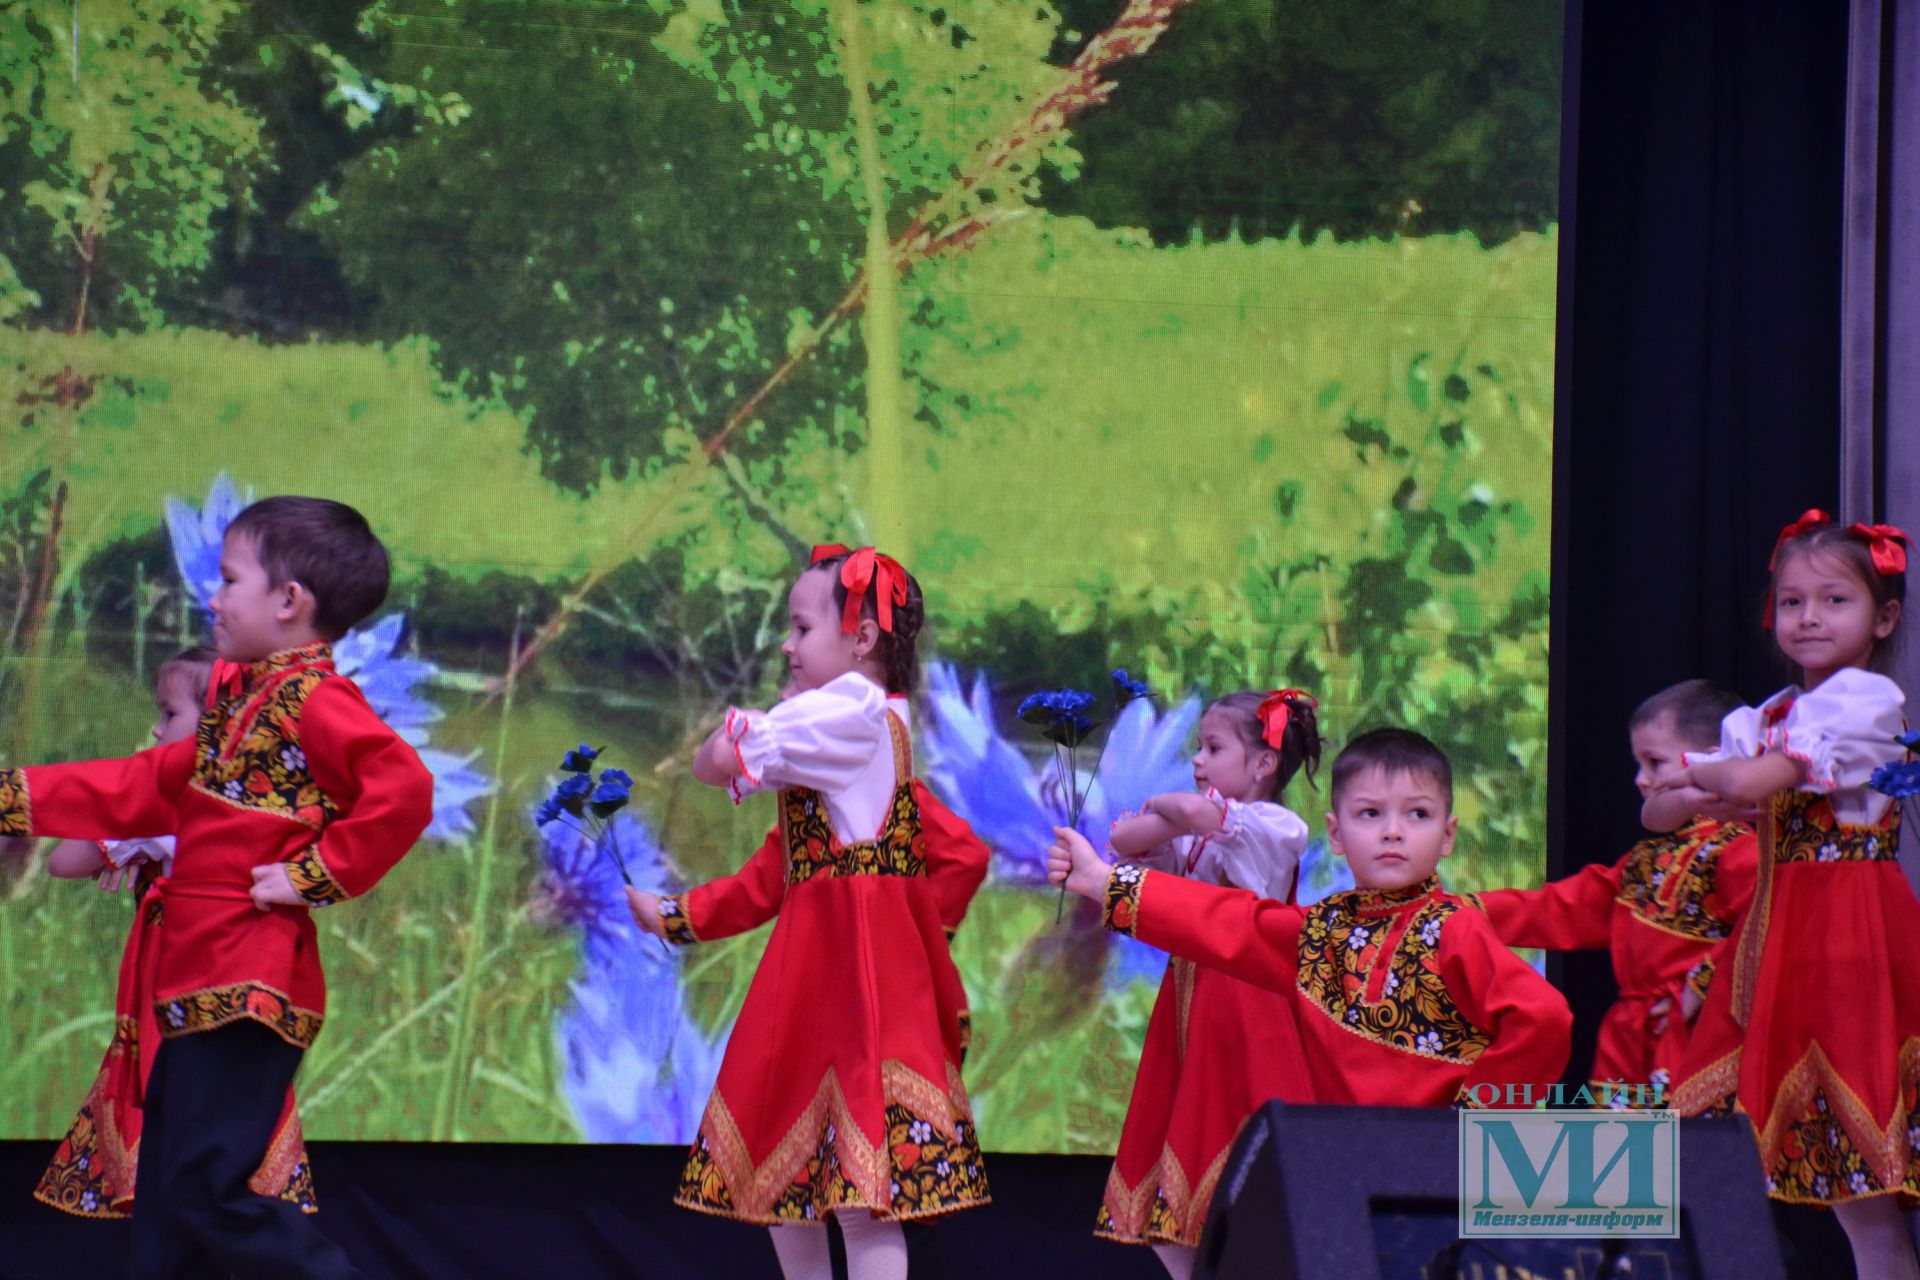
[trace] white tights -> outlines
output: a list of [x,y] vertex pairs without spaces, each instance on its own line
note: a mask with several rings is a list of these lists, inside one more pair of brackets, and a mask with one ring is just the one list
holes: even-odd
[[1156,1243],[1151,1247],[1173,1280],[1190,1280],[1197,1256],[1197,1249],[1190,1246],[1167,1243]]
[[1835,1214],[1847,1234],[1860,1280],[1920,1280],[1920,1264],[1907,1222],[1896,1197],[1883,1195],[1843,1202],[1834,1206]]
[[[908,1256],[904,1232],[898,1222],[878,1220],[862,1209],[834,1215],[839,1223],[846,1248],[849,1280],[907,1280]],[[785,1280],[832,1280],[829,1240],[824,1222],[819,1225],[782,1225],[769,1229]]]

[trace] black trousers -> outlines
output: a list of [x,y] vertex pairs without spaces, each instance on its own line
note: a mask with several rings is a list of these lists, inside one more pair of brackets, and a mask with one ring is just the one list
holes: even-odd
[[290,1084],[304,1054],[258,1022],[246,1021],[161,1042],[147,1089],[136,1180],[133,1269],[135,1280],[187,1280],[202,1277],[308,1280],[359,1280],[362,1274],[295,1204],[256,1193],[247,1183],[267,1152]]

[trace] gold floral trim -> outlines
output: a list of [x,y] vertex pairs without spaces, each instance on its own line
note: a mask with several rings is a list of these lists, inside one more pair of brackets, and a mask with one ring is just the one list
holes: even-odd
[[1309,1004],[1341,1028],[1363,1039],[1420,1057],[1459,1065],[1475,1062],[1491,1042],[1489,1034],[1466,1019],[1447,990],[1439,969],[1438,951],[1446,920],[1461,906],[1429,889],[1425,894],[1387,898],[1374,894],[1337,894],[1308,910],[1300,937],[1296,985]]
[[322,1013],[294,1006],[287,994],[261,983],[245,982],[198,990],[157,1002],[154,1007],[163,1038],[209,1031],[246,1019],[262,1023],[295,1047],[306,1049],[312,1044],[324,1020]]
[[[1824,1132],[1834,1131],[1850,1145],[1879,1192],[1898,1190],[1920,1174],[1915,1168],[1910,1096],[1920,1082],[1920,1038],[1911,1038],[1901,1047],[1893,1110],[1884,1127],[1833,1066],[1818,1042],[1811,1044],[1798,1063],[1786,1073],[1771,1099],[1769,1115],[1755,1121],[1763,1167],[1772,1179],[1783,1166],[1791,1166],[1800,1144],[1788,1140],[1811,1123]],[[1849,1196],[1817,1194],[1811,1198],[1825,1201]]]
[[26,771],[21,768],[0,769],[0,837],[25,837],[32,834],[30,794]]
[[874,1144],[854,1121],[835,1073],[829,1069],[814,1097],[765,1161],[755,1167],[723,1097],[716,1091],[709,1103],[676,1196],[677,1204],[702,1212],[762,1224],[817,1220],[839,1209],[864,1208],[882,1219],[899,1220],[932,1216],[990,1201],[969,1103],[957,1072],[949,1063],[945,1090],[891,1058],[881,1066],[888,1132],[883,1146]]
[[1211,1159],[1197,1183],[1190,1186],[1185,1169],[1170,1147],[1164,1147],[1159,1158],[1137,1186],[1128,1188],[1116,1165],[1110,1171],[1094,1234],[1124,1244],[1169,1243],[1197,1247],[1223,1170],[1245,1124],[1244,1120],[1232,1137]]
[[699,941],[677,895],[659,897],[657,911],[663,927],[665,939],[676,946],[687,946]]
[[250,1189],[263,1196],[289,1201],[308,1214],[317,1212],[311,1172],[304,1143],[303,1129],[296,1110],[279,1129],[264,1159],[249,1180]]
[[[238,809],[284,818],[318,831],[337,814],[337,807],[315,782],[297,735],[301,710],[315,688],[333,675],[325,645],[319,645],[279,655],[249,669],[247,689],[202,718],[197,731],[193,788]],[[297,667],[304,662],[319,664],[302,670]]]
[[842,844],[834,830],[826,802],[816,790],[791,787],[780,792],[783,842],[787,857],[785,877],[789,886],[815,878],[860,875],[926,876],[927,871],[918,805],[909,780],[903,780],[895,789],[877,838]]
[[1115,865],[1109,875],[1102,911],[1102,923],[1109,930],[1131,937],[1135,935],[1139,919],[1140,902],[1147,869],[1131,862]]
[[292,887],[303,900],[314,906],[324,906],[347,900],[350,895],[332,876],[324,863],[317,846],[310,846],[286,864]]
[[1742,1051],[1735,1048],[1683,1080],[1671,1093],[1672,1107],[1680,1115],[1689,1117],[1710,1114],[1738,1092]]
[[33,1191],[34,1199],[66,1213],[82,1218],[113,1219],[128,1217],[127,1206],[135,1179],[138,1147],[128,1148],[114,1121],[107,1095],[112,1072],[110,1066],[100,1070],[69,1129]]

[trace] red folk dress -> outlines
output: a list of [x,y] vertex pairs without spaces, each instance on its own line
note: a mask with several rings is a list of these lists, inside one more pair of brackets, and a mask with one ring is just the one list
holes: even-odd
[[739,1015],[675,1199],[683,1207],[754,1223],[821,1222],[835,1211],[859,1210],[888,1221],[923,1218],[989,1202],[988,1188],[961,1068],[969,1027],[965,993],[947,943],[986,872],[990,851],[913,776],[904,699],[890,698],[857,673],[785,700],[767,713],[729,712],[746,791],[779,785],[780,818],[765,842],[740,871],[660,901],[669,939],[681,944],[732,936],[778,917]]
[[[1197,1245],[1219,1177],[1244,1122],[1267,1100],[1310,1101],[1304,1082],[1304,1055],[1290,997],[1177,957],[1168,966],[1148,1026],[1128,1111],[1097,1219],[1096,1234],[1123,1243]],[[1298,863],[1311,834],[1305,822],[1285,807],[1268,801],[1245,804],[1208,793],[1223,808],[1220,830],[1203,836],[1185,836],[1128,862],[1211,884],[1244,888],[1268,898],[1291,900]]]
[[1866,1196],[1897,1194],[1911,1203],[1920,1191],[1920,905],[1897,863],[1900,810],[1867,784],[1875,767],[1900,758],[1903,696],[1892,680],[1847,668],[1809,692],[1790,687],[1755,708],[1743,708],[1726,717],[1718,752],[1688,756],[1689,763],[1782,751],[1808,766],[1805,784],[1774,796],[1762,822],[1758,882],[1750,911],[1729,946],[1696,1028],[1674,1106],[1685,1115],[1707,1112],[1731,1095],[1754,1123],[1769,1195],[1783,1201],[1831,1205]]
[[[1687,985],[1704,994],[1713,971],[1711,953],[1733,933],[1751,897],[1757,868],[1757,841],[1751,827],[1697,818],[1676,833],[1642,840],[1612,865],[1590,865],[1573,875],[1534,890],[1502,889],[1474,895],[1504,943],[1556,950],[1609,948],[1620,997],[1602,1019],[1589,1083],[1596,1100],[1608,1096],[1607,1083],[1657,1084],[1669,1092],[1687,1051],[1688,1027],[1680,1011],[1680,993]],[[1649,1010],[1662,999],[1672,1001],[1664,1035],[1653,1032]],[[1621,1092],[1613,1090],[1616,1105],[1627,1105]]]
[[[0,769],[0,835],[114,840],[173,833],[177,843],[173,872],[152,882],[123,960],[120,1000],[128,1003],[107,1060],[113,1098],[139,1094],[157,1038],[194,1034],[244,1020],[258,1021],[298,1048],[308,1048],[324,1020],[326,987],[308,907],[255,908],[250,895],[253,867],[281,861],[304,901],[315,907],[367,893],[412,846],[431,817],[432,778],[414,751],[375,715],[354,683],[334,672],[328,645],[316,644],[272,656],[245,669],[237,689],[221,697],[202,718],[195,737],[118,760]],[[305,1177],[278,1157],[303,1165],[290,1104],[263,1171],[272,1195]],[[131,1159],[135,1142],[119,1129],[120,1155],[100,1146],[102,1128],[82,1122],[65,1144],[72,1163]],[[94,1194],[117,1195],[130,1183],[122,1176]]]
[[1499,941],[1486,917],[1432,880],[1395,892],[1351,889],[1304,908],[1123,864],[1111,873],[1103,912],[1107,927],[1248,981],[1293,994],[1315,1102],[1435,1107],[1506,1099],[1508,1088],[1530,1087],[1537,1098],[1559,1077],[1570,1052],[1572,1015],[1561,994]]

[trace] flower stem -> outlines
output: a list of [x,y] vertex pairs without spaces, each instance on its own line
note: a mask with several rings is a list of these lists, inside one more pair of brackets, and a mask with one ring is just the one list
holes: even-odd
[[[1073,748],[1055,742],[1055,758],[1057,774],[1061,780],[1067,800],[1067,825],[1071,828],[1078,830],[1081,807],[1081,801],[1078,791],[1077,771],[1074,764]],[[1056,906],[1056,927],[1062,922],[1067,891],[1063,880]]]

